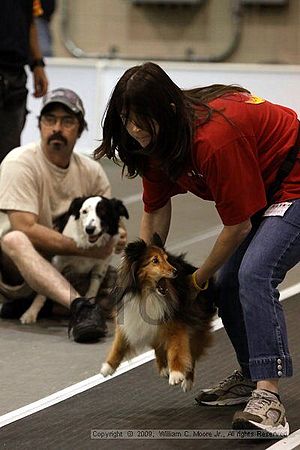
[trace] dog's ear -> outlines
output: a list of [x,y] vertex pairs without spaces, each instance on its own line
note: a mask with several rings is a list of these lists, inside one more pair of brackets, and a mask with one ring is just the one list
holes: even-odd
[[131,264],[135,262],[141,258],[145,252],[147,248],[147,245],[145,241],[141,239],[137,240],[137,241],[129,243],[125,248],[125,254],[126,258],[130,261]]
[[71,215],[75,216],[75,220],[78,220],[79,218],[79,212],[84,202],[88,197],[78,197],[74,199],[73,200],[69,207],[68,214]]
[[151,244],[163,249],[164,249],[164,245],[159,234],[155,232],[152,237],[151,240]]
[[113,205],[113,206],[118,213],[120,217],[124,217],[127,219],[129,219],[129,214],[127,209],[121,200],[114,198],[112,198],[111,201]]

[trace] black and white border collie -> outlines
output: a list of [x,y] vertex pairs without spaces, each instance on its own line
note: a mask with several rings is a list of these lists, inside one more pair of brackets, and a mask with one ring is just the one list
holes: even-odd
[[116,303],[115,330],[114,342],[106,360],[102,365],[101,374],[105,377],[114,373],[123,359],[133,356],[146,348],[154,349],[158,368],[160,375],[168,377],[170,386],[180,384],[184,391],[190,390],[193,384],[195,364],[210,343],[211,339],[211,324],[215,311],[213,300],[213,280],[207,291],[200,292],[196,299],[191,298],[189,276],[197,269],[184,260],[184,255],[175,256],[165,250],[159,236],[155,234],[149,246],[142,239],[128,244],[125,249],[125,255],[119,269],[117,286],[111,293]]
[[[55,221],[55,229],[74,240],[79,248],[86,249],[93,247],[100,247],[106,245],[111,238],[116,243],[119,237],[118,231],[119,227],[119,222],[121,217],[129,218],[128,212],[122,201],[114,198],[110,199],[102,196],[92,196],[88,197],[79,197],[74,199],[71,203],[68,211]],[[62,273],[67,266],[71,273],[86,274],[91,273],[90,278],[90,284],[85,296],[88,298],[96,296],[102,282],[105,277],[112,255],[105,259],[93,258],[81,256],[57,255],[52,260],[52,264]],[[45,296],[38,294],[31,305],[19,320],[24,324],[36,322],[38,314],[45,302]]]

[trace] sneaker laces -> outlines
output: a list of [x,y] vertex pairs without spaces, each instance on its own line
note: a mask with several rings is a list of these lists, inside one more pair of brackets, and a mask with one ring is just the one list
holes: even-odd
[[232,381],[240,381],[244,379],[244,378],[241,372],[237,370],[236,369],[233,373],[219,383],[217,387],[222,387]]
[[261,408],[270,405],[271,401],[272,400],[255,391],[252,391],[252,396],[248,402],[246,406],[244,411],[250,413],[255,413],[261,410]]

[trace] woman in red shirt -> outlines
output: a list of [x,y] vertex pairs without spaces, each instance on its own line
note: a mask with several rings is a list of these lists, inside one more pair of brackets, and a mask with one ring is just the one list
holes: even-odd
[[[189,191],[201,198],[215,202],[223,227],[208,257],[192,276],[191,282],[195,290],[200,289],[214,274],[220,287],[219,312],[235,350],[240,369],[212,389],[200,392],[196,400],[202,404],[226,405],[248,402],[243,412],[235,413],[232,427],[264,429],[272,433],[288,435],[289,428],[278,392],[279,378],[292,375],[292,363],[288,348],[284,315],[279,302],[278,286],[289,269],[296,265],[300,258],[300,160],[298,156],[292,169],[269,199],[279,170],[298,139],[299,123],[295,112],[283,106],[273,104],[240,87],[217,85],[182,91],[158,65],[150,62],[127,70],[117,83],[108,105],[103,130],[103,142],[94,154],[97,159],[105,155],[114,160],[121,159],[124,171],[129,177],[142,176],[144,210],[141,222],[141,237],[148,241],[156,230],[165,242],[168,235],[171,217],[171,197]],[[254,222],[253,216],[271,204],[264,218]]]

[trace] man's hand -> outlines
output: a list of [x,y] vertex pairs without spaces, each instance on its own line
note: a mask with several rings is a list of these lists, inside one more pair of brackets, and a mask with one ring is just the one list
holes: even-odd
[[127,232],[125,228],[121,227],[119,227],[119,239],[115,247],[115,252],[116,254],[120,254],[124,249],[127,243]]
[[47,92],[48,86],[48,80],[43,67],[35,67],[33,71],[33,75],[34,91],[33,95],[37,98],[44,96]]
[[104,259],[108,258],[112,253],[114,249],[114,242],[112,238],[106,243],[106,244],[100,247],[95,246],[88,249],[83,250],[79,248],[78,249],[78,255],[82,256],[95,258]]

